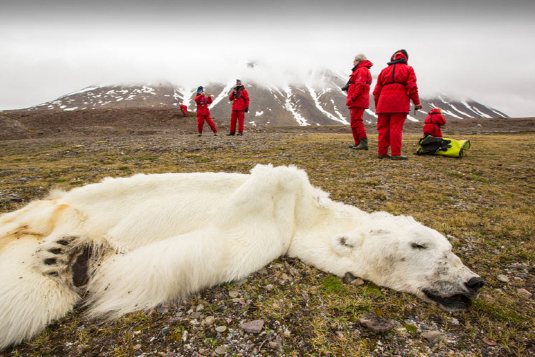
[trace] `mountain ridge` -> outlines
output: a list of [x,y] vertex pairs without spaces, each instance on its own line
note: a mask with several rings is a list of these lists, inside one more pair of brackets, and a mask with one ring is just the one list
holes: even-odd
[[[309,81],[280,87],[259,84],[243,80],[252,102],[246,120],[247,125],[288,126],[329,125],[350,124],[349,112],[345,104],[346,93],[340,89],[345,83],[341,76],[329,71],[317,72]],[[186,105],[189,111],[195,111],[194,100],[195,88],[188,89],[168,83],[129,85],[92,86],[70,93],[48,102],[22,109],[30,111],[39,110],[66,111],[102,108],[134,108],[138,107],[167,108]],[[472,100],[453,100],[442,94],[431,98],[422,97],[423,110],[417,111],[411,110],[408,116],[408,121],[424,121],[427,111],[437,107],[442,108],[445,116],[448,120],[456,119],[508,117],[508,115],[491,107]],[[213,117],[224,118],[230,116],[231,106],[227,98],[235,83],[209,83],[204,85],[206,91],[213,95],[214,101],[210,108]],[[370,108],[364,112],[364,122],[375,123],[377,119],[372,96],[371,95]]]

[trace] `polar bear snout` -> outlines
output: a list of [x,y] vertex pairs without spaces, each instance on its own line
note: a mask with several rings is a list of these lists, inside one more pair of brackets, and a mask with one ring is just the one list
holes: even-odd
[[478,295],[480,289],[485,285],[484,280],[480,277],[473,277],[465,283],[464,284],[467,289],[473,294],[477,296],[477,293]]

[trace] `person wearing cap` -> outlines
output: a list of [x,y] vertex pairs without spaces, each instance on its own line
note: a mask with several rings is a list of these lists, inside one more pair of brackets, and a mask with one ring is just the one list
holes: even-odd
[[363,122],[363,114],[365,109],[369,108],[369,96],[370,86],[372,82],[372,77],[369,69],[374,65],[369,61],[364,54],[358,54],[353,61],[352,73],[347,86],[342,89],[347,88],[347,96],[346,103],[350,112],[352,134],[354,139],[354,144],[349,146],[351,149],[360,150],[368,150],[368,143],[367,134]]
[[446,125],[446,120],[442,113],[442,109],[438,108],[435,108],[428,112],[428,116],[425,118],[423,130],[424,136],[430,135],[434,137],[438,137],[442,138],[443,136],[441,130],[441,126]]
[[244,87],[239,79],[236,82],[236,87],[232,91],[228,100],[232,102],[232,109],[230,125],[230,132],[226,136],[234,136],[236,133],[236,124],[238,121],[238,136],[242,136],[244,128],[244,113],[247,113],[249,108],[249,96],[247,91]]
[[[402,132],[405,120],[410,110],[410,101],[412,100],[416,110],[421,109],[422,105],[419,98],[415,72],[413,68],[407,64],[409,57],[407,51],[402,49],[393,54],[387,67],[382,70],[378,78],[373,93],[376,110],[378,117],[377,123],[378,137],[378,159],[389,158],[396,160],[405,160],[409,157],[401,155],[402,139]],[[389,146],[391,150],[391,157],[388,153]]]
[[217,134],[217,129],[215,124],[211,118],[210,111],[208,107],[212,102],[212,98],[210,94],[205,94],[204,88],[200,85],[197,90],[197,94],[194,100],[197,106],[197,115],[198,137],[202,136],[203,128],[205,120],[213,132],[215,137]]

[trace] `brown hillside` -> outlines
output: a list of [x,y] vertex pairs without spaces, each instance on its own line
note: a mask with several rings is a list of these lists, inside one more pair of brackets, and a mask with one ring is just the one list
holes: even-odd
[[[43,137],[63,137],[125,135],[138,135],[153,134],[164,131],[180,133],[196,133],[196,119],[193,112],[186,116],[178,110],[173,108],[157,109],[153,108],[129,108],[125,109],[102,109],[67,111],[8,111],[0,112],[0,140],[25,139]],[[445,135],[526,132],[535,131],[535,118],[500,118],[490,119],[473,119],[449,120],[444,129]],[[246,131],[263,132],[283,132],[287,131],[318,132],[349,132],[349,127],[342,125],[337,126],[279,127],[251,126],[246,124]],[[423,123],[406,121],[404,133],[420,133]],[[214,118],[220,132],[228,131],[229,118],[218,117]],[[375,124],[366,124],[369,133],[376,133]],[[251,115],[246,113],[246,123]],[[210,130],[206,125],[205,130]]]

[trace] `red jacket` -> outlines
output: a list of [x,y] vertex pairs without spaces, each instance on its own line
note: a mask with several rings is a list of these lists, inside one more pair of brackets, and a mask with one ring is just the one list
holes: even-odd
[[392,56],[392,60],[388,64],[389,66],[383,69],[380,74],[373,92],[376,109],[376,113],[409,113],[410,109],[410,99],[417,106],[420,102],[414,69],[406,64],[407,60],[406,56],[401,52],[397,52]]
[[209,96],[207,97],[203,95],[197,95],[194,99],[197,105],[197,115],[210,115],[210,111],[209,110],[208,105],[212,103],[212,98]]
[[436,108],[428,112],[428,116],[425,120],[423,129],[424,135],[431,135],[435,137],[443,137],[440,127],[446,124],[446,120],[438,108]]
[[235,87],[229,96],[229,100],[233,102],[232,106],[232,110],[244,110],[249,107],[249,96],[247,90],[244,88],[238,91]]
[[369,60],[365,60],[357,65],[350,77],[350,84],[347,96],[346,104],[349,108],[353,108],[357,107],[362,108],[369,108],[369,96],[370,86],[372,82],[372,77],[369,69],[374,65]]

